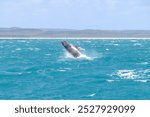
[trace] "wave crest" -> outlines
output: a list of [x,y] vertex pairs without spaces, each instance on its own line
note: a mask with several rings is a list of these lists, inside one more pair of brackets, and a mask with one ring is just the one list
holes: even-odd
[[117,77],[115,78],[124,79],[128,79],[139,80],[137,79],[145,80],[149,80],[150,76],[150,69],[146,69],[144,70],[119,70],[115,73],[113,73],[113,76]]

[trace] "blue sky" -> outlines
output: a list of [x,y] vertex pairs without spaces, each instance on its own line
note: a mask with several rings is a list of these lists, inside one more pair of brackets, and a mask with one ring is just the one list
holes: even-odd
[[150,0],[0,0],[0,27],[13,27],[46,28],[56,28],[77,29],[101,29],[114,30],[133,29],[150,30]]

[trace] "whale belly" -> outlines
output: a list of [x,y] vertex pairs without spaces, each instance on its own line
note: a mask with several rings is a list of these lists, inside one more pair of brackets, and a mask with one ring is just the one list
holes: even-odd
[[79,57],[81,54],[78,50],[72,47],[70,48],[68,48],[68,52],[75,57]]

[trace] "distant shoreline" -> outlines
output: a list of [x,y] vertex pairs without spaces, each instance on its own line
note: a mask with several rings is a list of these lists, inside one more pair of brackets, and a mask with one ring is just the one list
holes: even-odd
[[66,29],[42,29],[24,28],[19,28],[15,27],[13,28],[0,28],[0,39],[100,39],[98,40],[103,39],[150,39],[150,30],[104,30],[86,29],[82,30]]
[[114,37],[95,37],[97,38],[93,37],[89,38],[91,37],[53,37],[55,38],[49,37],[51,38],[45,37],[0,37],[0,40],[4,40],[2,39],[6,40],[4,39],[9,40],[9,39],[16,40],[14,39],[19,40],[27,40],[25,39],[29,40],[27,39],[36,40],[40,39],[43,40],[41,39],[46,40],[50,39],[51,40],[60,39],[64,40],[62,39],[66,40],[73,39],[90,40],[90,39],[93,40],[91,39],[100,40],[105,40],[109,39],[107,40],[112,39],[116,39],[120,40],[118,39],[122,40],[122,39],[126,40],[130,39],[128,40],[132,39],[143,40],[146,40],[144,39],[149,40],[150,38],[150,37],[148,38],[146,38],[142,37],[144,38],[130,37],[119,37],[121,38],[117,37],[116,38]]

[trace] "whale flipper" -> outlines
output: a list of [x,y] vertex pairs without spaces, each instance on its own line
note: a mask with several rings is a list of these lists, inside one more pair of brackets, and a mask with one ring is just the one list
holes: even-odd
[[75,46],[79,51],[84,50],[85,50],[85,49],[75,45]]

